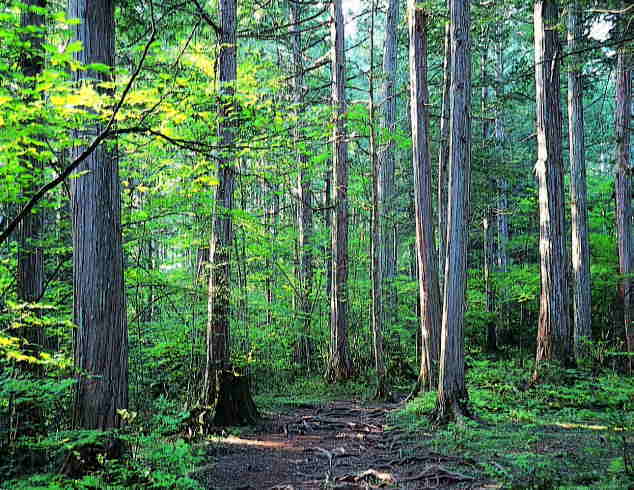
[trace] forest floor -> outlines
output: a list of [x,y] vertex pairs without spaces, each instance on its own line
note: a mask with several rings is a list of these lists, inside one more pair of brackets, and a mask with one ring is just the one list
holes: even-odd
[[455,466],[468,467],[472,461],[431,451],[417,435],[392,425],[389,414],[402,408],[402,404],[362,402],[351,400],[339,400],[317,405],[303,404],[269,416],[256,428],[219,435],[208,445],[207,456],[212,463],[197,470],[196,479],[210,489],[274,490],[353,489],[362,489],[386,487],[404,489],[437,488],[501,488],[493,482],[480,479],[457,470]]

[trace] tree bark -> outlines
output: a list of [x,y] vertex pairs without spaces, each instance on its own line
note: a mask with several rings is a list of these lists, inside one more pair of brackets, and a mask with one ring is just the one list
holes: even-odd
[[440,349],[440,297],[434,251],[433,220],[431,197],[431,161],[429,147],[428,93],[427,82],[427,13],[416,5],[416,0],[409,0],[409,37],[410,101],[413,153],[414,195],[416,234],[416,252],[418,271],[420,314],[421,347],[420,368],[417,391],[434,389],[438,379],[438,361]]
[[[78,374],[74,412],[75,426],[85,429],[108,429],[120,426],[120,417],[116,411],[128,408],[128,346],[126,305],[124,285],[121,225],[120,185],[116,155],[111,146],[101,145],[76,168],[77,178],[71,179],[71,194],[73,225],[73,254],[74,318],[77,327],[75,337],[75,364]],[[82,43],[83,49],[75,55],[80,64],[100,63],[114,68],[115,32],[113,0],[71,0],[69,6],[69,18],[81,21],[75,28],[75,39]],[[106,73],[78,69],[74,72],[77,85],[95,83],[95,90],[101,90],[97,84],[112,80],[112,72]],[[75,135],[82,138],[93,137],[103,129],[101,123],[95,122]],[[82,146],[72,149],[71,159],[82,153]]]
[[332,5],[331,39],[332,45],[332,102],[335,121],[333,133],[333,168],[334,206],[332,236],[332,283],[331,306],[331,348],[327,379],[334,381],[342,380],[352,376],[352,367],[349,355],[347,334],[348,322],[347,316],[348,302],[347,286],[348,272],[348,198],[347,194],[348,178],[347,146],[345,120],[346,105],[345,92],[345,52],[344,23],[341,0],[333,0]]
[[[450,100],[451,78],[451,53],[450,24],[448,21],[445,26],[444,47],[443,82],[442,103],[440,125],[440,139],[438,163],[438,201],[437,205],[438,223],[438,263],[439,287],[442,292],[444,285],[444,278],[446,258],[447,230],[447,210],[448,206],[447,195],[447,188],[448,182],[447,175],[449,155]],[[450,0],[446,1],[450,10]]]
[[383,289],[386,299],[388,313],[383,316],[390,317],[395,310],[396,298],[392,283],[396,273],[396,241],[393,212],[395,169],[395,152],[396,146],[392,138],[396,130],[396,70],[398,39],[397,28],[399,20],[399,0],[388,0],[385,30],[385,40],[383,56],[383,77],[382,96],[383,116],[381,124],[382,130],[387,133],[388,141],[379,151],[379,162],[381,167],[379,185],[379,198],[384,214],[381,218],[381,250],[383,273],[382,281],[384,281]]
[[565,258],[563,163],[562,156],[562,119],[560,103],[560,45],[556,27],[559,18],[557,0],[536,0],[534,12],[536,99],[538,158],[535,168],[539,184],[541,292],[535,375],[536,380],[543,361],[558,361],[565,365],[569,364],[571,357],[567,304],[567,286]]
[[494,214],[492,209],[488,207],[487,213],[483,220],[484,242],[484,272],[486,303],[486,312],[490,314],[487,320],[486,347],[488,352],[495,352],[497,349],[497,334],[496,323],[493,317],[495,309],[495,290],[493,282],[494,254],[493,226]]
[[451,0],[451,34],[450,153],[449,165],[447,255],[445,271],[444,296],[442,322],[440,368],[436,417],[440,422],[457,416],[466,409],[467,394],[464,375],[464,320],[466,277],[466,248],[467,238],[466,227],[469,190],[471,130],[470,110],[471,74],[470,51],[470,11],[469,0]]
[[[630,148],[631,95],[632,83],[631,79],[632,59],[629,46],[624,46],[619,49],[617,59],[616,88],[616,111],[615,115],[617,150],[617,163],[615,181],[616,221],[619,261],[619,272],[622,277],[619,286],[618,294],[622,306],[625,335],[626,347],[629,352],[634,352],[634,330],[632,326],[633,311],[632,290],[632,280],[628,276],[632,270],[632,213],[631,200],[632,188],[630,175],[631,171],[629,158]],[[630,372],[633,367],[633,362],[630,358],[628,365]],[[624,27],[621,32],[629,32]],[[625,23],[628,19],[620,19]]]
[[[574,349],[576,358],[581,359],[587,355],[586,341],[591,339],[591,295],[590,272],[590,256],[588,238],[588,226],[584,126],[583,95],[581,65],[582,61],[580,56],[574,56],[571,60],[572,64],[568,72],[568,97],[569,139],[571,176],[570,183],[571,187],[572,247],[572,260],[574,291]],[[570,52],[575,52],[579,46],[578,40],[583,36],[579,2],[575,0],[569,7],[568,22],[568,47]]]

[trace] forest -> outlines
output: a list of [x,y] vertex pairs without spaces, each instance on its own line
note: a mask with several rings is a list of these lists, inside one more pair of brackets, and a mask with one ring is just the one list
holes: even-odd
[[634,4],[625,0],[1,0],[0,5],[0,489],[307,489],[431,488],[634,489],[634,341],[632,76],[634,72]]

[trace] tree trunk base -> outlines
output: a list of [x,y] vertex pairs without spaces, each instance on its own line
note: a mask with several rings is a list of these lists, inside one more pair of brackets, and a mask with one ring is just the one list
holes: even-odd
[[251,425],[257,422],[259,418],[259,413],[251,395],[249,377],[245,375],[238,375],[232,370],[223,369],[217,372],[216,377],[216,395],[214,415],[211,421],[211,425],[218,427],[242,425]]
[[435,426],[440,426],[445,425],[451,422],[455,422],[462,426],[467,419],[473,420],[477,420],[470,412],[467,406],[466,400],[453,400],[443,403],[438,403],[431,417],[432,424]]

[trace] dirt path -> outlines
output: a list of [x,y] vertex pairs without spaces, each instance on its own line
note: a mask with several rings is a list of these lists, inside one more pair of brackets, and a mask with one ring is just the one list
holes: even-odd
[[387,430],[386,415],[398,405],[391,404],[362,405],[353,401],[338,401],[319,407],[295,408],[268,421],[251,435],[225,437],[210,444],[208,452],[210,464],[198,473],[197,478],[209,489],[274,490],[307,490],[327,488],[348,489],[362,489],[386,487],[404,489],[437,488],[490,488],[483,481],[477,482],[468,475],[449,469],[460,460],[426,450],[420,443],[398,430]]

